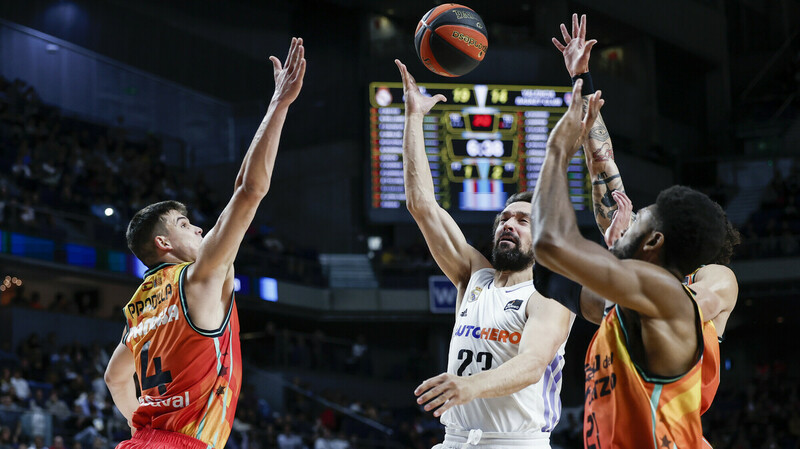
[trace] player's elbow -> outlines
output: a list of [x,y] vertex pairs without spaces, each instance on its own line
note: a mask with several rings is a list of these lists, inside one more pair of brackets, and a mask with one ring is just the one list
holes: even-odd
[[245,198],[255,200],[253,201],[260,202],[265,197],[269,190],[270,184],[269,180],[264,180],[257,182],[248,182],[246,179],[237,189],[240,195],[241,195]]
[[413,198],[413,196],[409,195],[406,201],[406,207],[410,214],[416,219],[420,219],[430,215],[430,214],[434,213],[434,208],[439,207],[437,203]]
[[527,366],[522,377],[523,378],[524,388],[531,385],[538,383],[543,377],[547,363],[542,361],[537,358],[529,357],[527,361]]
[[104,380],[109,389],[113,389],[117,385],[121,383],[119,376],[115,372],[112,365],[113,364],[109,364],[106,369],[104,373]]

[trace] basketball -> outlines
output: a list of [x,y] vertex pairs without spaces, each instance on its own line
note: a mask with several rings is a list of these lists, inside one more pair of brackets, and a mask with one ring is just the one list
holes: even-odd
[[438,6],[427,12],[420,21],[416,29],[414,42],[418,57],[428,69],[439,75],[450,77],[455,77],[464,75],[476,68],[485,57],[488,46],[488,35],[482,19],[476,12],[469,8],[461,5],[451,3]]

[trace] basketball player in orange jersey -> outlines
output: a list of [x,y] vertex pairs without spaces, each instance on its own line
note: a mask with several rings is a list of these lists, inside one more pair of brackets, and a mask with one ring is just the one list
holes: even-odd
[[[695,301],[693,292],[681,282],[685,276],[719,253],[725,242],[726,218],[721,208],[704,194],[682,186],[675,186],[660,192],[655,204],[641,210],[637,219],[609,250],[581,237],[568,195],[566,173],[569,162],[590,130],[604,101],[599,91],[589,99],[585,119],[581,119],[583,79],[575,82],[571,106],[550,135],[545,160],[534,195],[532,208],[534,253],[539,264],[616,303],[603,319],[588,349],[585,363],[586,383],[584,429],[585,448],[701,447],[703,441],[700,417],[704,343],[702,312]],[[536,288],[574,311],[581,290],[569,288],[553,292],[552,277],[537,280]]]
[[127,321],[122,340],[114,352],[106,370],[105,379],[117,407],[127,419],[134,437],[119,444],[117,448],[223,448],[229,436],[241,387],[242,370],[237,309],[234,298],[234,261],[245,232],[254,218],[257,208],[269,189],[281,131],[289,106],[297,97],[302,87],[306,64],[302,39],[293,38],[285,64],[271,56],[276,87],[266,114],[247,152],[235,182],[233,195],[212,229],[203,238],[202,230],[189,222],[186,207],[174,200],[151,204],[135,214],[130,223],[126,235],[129,248],[149,268],[143,282],[123,311]]
[[566,308],[536,292],[532,284],[532,252],[530,236],[530,192],[517,193],[509,198],[504,209],[495,217],[492,262],[470,245],[454,220],[437,202],[424,141],[423,118],[437,102],[445,100],[442,95],[424,96],[404,64],[395,60],[402,76],[405,98],[405,124],[403,140],[403,167],[407,208],[417,223],[437,264],[458,289],[455,324],[451,338],[447,371],[422,382],[415,391],[417,402],[440,419],[445,428],[445,440],[435,448],[456,449],[468,445],[477,448],[505,448],[510,447],[549,448],[549,436],[561,416],[560,392],[564,362],[564,348],[574,317]]
[[[719,348],[728,318],[736,304],[738,293],[738,285],[735,274],[727,266],[733,253],[733,247],[741,242],[739,233],[728,220],[726,224],[726,240],[721,251],[706,265],[687,276],[685,282],[696,292],[696,298],[706,320],[704,324],[704,335],[707,339],[706,353],[703,359],[704,366],[703,395],[704,411],[710,406],[719,384]],[[611,247],[628,227],[633,218],[631,201],[625,194],[620,172],[615,162],[612,141],[602,117],[599,113],[584,142],[586,163],[592,180],[592,190],[596,222],[604,235],[607,246]],[[562,23],[560,27],[564,43],[554,37],[552,41],[558,50],[563,54],[565,65],[572,79],[583,78],[585,83],[591,81],[588,64],[591,50],[597,40],[586,40],[586,16],[572,15],[572,35]],[[584,318],[599,325],[606,307],[605,301],[597,300],[592,303],[593,295],[585,295],[581,305]]]

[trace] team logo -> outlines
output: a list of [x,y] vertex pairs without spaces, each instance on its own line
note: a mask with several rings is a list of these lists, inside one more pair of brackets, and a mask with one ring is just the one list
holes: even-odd
[[523,302],[523,300],[519,299],[518,300],[514,300],[510,301],[505,305],[504,310],[519,310]]
[[474,287],[476,288],[472,291],[467,299],[467,302],[473,302],[477,300],[483,288],[479,287]]
[[468,309],[466,309],[460,313],[461,318],[462,317],[466,317],[467,315],[467,313]]

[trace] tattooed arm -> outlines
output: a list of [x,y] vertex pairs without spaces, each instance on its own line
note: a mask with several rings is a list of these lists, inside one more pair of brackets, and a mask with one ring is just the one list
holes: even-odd
[[[624,188],[620,176],[619,171],[614,161],[613,146],[602,116],[598,116],[587,136],[584,145],[584,153],[587,165],[592,181],[592,194],[596,221],[603,235],[611,224],[617,205],[611,194],[614,190],[624,192]],[[588,72],[591,49],[598,42],[593,39],[586,41],[586,35],[587,23],[585,14],[581,16],[579,21],[577,13],[572,15],[572,31],[571,35],[564,23],[560,25],[563,43],[554,37],[552,41],[555,46],[563,55],[566,68],[573,79],[577,76]],[[589,98],[587,94],[583,99],[585,113]]]
[[625,192],[623,182],[614,158],[612,142],[605,124],[601,116],[598,116],[584,143],[584,153],[588,170],[592,181],[592,194],[595,217],[597,223],[602,233],[605,233],[611,222],[617,209],[617,204],[611,193],[615,191]]

